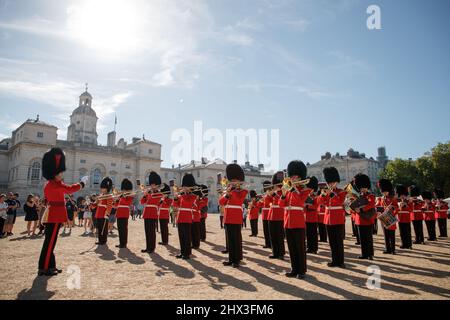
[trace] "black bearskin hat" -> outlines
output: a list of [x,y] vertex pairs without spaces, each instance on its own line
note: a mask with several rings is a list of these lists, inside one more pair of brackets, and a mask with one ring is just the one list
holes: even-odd
[[209,193],[208,187],[206,185],[202,184],[201,187],[202,198],[203,197],[208,197]]
[[398,197],[403,196],[408,196],[408,190],[405,186],[401,185],[397,185],[396,188],[396,193]]
[[129,191],[133,190],[133,186],[132,182],[128,179],[124,179],[121,184],[121,190],[124,191]]
[[266,191],[271,188],[271,182],[269,180],[265,180],[263,183],[263,190]]
[[193,175],[188,173],[183,176],[182,183],[182,187],[194,187],[196,185],[194,176]]
[[287,171],[288,177],[297,176],[302,180],[304,180],[306,177],[307,173],[307,169],[305,165],[302,161],[294,160],[296,161],[292,161],[288,164]]
[[309,178],[310,181],[309,182],[306,186],[306,187],[312,189],[315,193],[318,189],[318,179],[314,176],[313,176]]
[[428,191],[423,191],[422,194],[422,199],[427,200],[432,200],[432,193]]
[[227,165],[226,170],[226,176],[229,181],[236,180],[241,181],[245,181],[245,175],[243,169],[237,164],[233,164],[235,163]]
[[62,172],[66,171],[66,167],[65,158],[64,152],[59,148],[52,148],[51,150],[44,154],[42,162],[42,174],[45,179],[50,180],[54,179],[55,176]]
[[254,198],[258,195],[257,194],[255,190],[250,190],[250,198]]
[[275,173],[272,178],[272,184],[275,185],[282,183],[284,179],[284,173],[283,171],[279,171]]
[[150,185],[154,184],[155,185],[161,185],[161,177],[156,172],[152,171],[153,172],[150,172],[148,180],[148,184]]
[[439,189],[435,189],[434,192],[436,199],[444,199],[445,196],[443,191]]
[[331,183],[335,182],[340,183],[340,178],[338,170],[334,167],[328,167],[323,169],[323,174],[327,183]]
[[419,187],[413,185],[408,188],[409,191],[409,195],[412,197],[417,197],[421,195],[421,191]]
[[370,179],[367,175],[359,173],[355,177],[355,185],[358,190],[360,190],[363,188],[371,189],[371,184]]
[[165,183],[164,182],[163,187],[160,191],[167,195],[169,195],[170,191],[171,191],[170,186]]
[[378,182],[378,186],[381,192],[387,192],[391,193],[393,190],[393,186],[390,180],[386,179],[380,179]]
[[106,192],[111,192],[111,191],[113,187],[113,181],[108,177],[107,177],[103,179],[100,185],[101,190],[102,189],[106,189],[108,191]]

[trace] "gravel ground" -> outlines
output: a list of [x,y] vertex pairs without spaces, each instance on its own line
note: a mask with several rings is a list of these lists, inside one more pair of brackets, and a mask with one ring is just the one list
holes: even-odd
[[[140,254],[144,241],[144,228],[142,220],[130,221],[128,250],[120,250],[114,247],[118,242],[117,230],[108,241],[108,246],[96,247],[94,238],[83,236],[82,228],[75,228],[69,236],[60,236],[55,250],[58,267],[63,268],[63,273],[53,278],[37,277],[37,262],[42,244],[42,238],[30,238],[20,233],[26,228],[22,217],[17,220],[14,236],[0,240],[2,262],[0,266],[0,299],[82,299],[86,300],[103,299],[247,299],[251,300],[258,299],[450,299],[450,239],[442,239],[422,245],[415,245],[414,250],[398,250],[395,256],[382,254],[384,241],[382,234],[375,236],[375,261],[361,261],[357,260],[360,250],[349,232],[351,228],[348,220],[345,245],[347,269],[328,268],[326,264],[329,260],[330,253],[328,244],[320,243],[319,255],[308,255],[308,271],[306,280],[288,279],[283,275],[290,267],[289,260],[275,261],[268,259],[269,251],[263,248],[262,225],[258,226],[261,234],[258,238],[249,238],[250,229],[243,229],[244,263],[239,269],[222,266],[225,257],[222,253],[225,233],[220,229],[218,215],[209,215],[207,222],[207,242],[201,244],[201,249],[193,251],[193,258],[185,262],[175,258],[179,248],[177,229],[170,227],[170,246],[157,246],[156,254]],[[370,265],[380,267],[381,289],[370,289],[366,286],[369,276],[367,272]],[[78,271],[80,281],[76,282]],[[397,237],[397,246],[400,241]]]

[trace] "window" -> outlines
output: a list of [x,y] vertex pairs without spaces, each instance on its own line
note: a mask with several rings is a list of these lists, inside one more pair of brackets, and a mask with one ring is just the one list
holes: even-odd
[[98,168],[97,168],[93,170],[92,175],[92,182],[94,186],[99,186],[101,182],[102,178],[102,174],[100,169]]
[[42,132],[37,132],[37,138],[43,138],[44,137],[44,133]]
[[200,178],[200,171],[197,171],[197,178]]
[[31,168],[30,179],[32,181],[39,181],[41,177],[40,178],[41,172],[41,166],[40,162],[36,161],[32,164]]
[[125,167],[126,169],[130,169],[132,167],[128,164],[126,164]]
[[111,167],[116,167],[116,163],[111,163]]
[[86,162],[86,160],[84,159],[80,159],[80,163],[83,164],[87,163]]
[[166,174],[164,175],[166,180],[168,179],[168,173],[164,173]]
[[148,152],[149,154],[153,154],[153,150],[151,149],[149,149]]

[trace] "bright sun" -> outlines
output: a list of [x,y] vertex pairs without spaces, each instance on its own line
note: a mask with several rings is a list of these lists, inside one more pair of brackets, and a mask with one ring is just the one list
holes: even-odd
[[115,54],[129,52],[135,50],[139,44],[138,34],[141,22],[138,10],[133,5],[133,1],[117,0],[89,0],[80,5],[73,6],[68,8],[68,27],[74,37],[85,43],[92,48],[104,53],[111,53]]

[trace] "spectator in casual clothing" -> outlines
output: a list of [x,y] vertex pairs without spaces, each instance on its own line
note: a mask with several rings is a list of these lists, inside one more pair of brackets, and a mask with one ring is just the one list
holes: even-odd
[[6,236],[10,236],[13,235],[12,230],[13,230],[13,226],[15,222],[17,207],[18,207],[18,203],[15,199],[15,198],[14,194],[10,192],[9,194],[8,192],[8,199],[6,200],[6,204],[8,205],[6,222],[5,229]]
[[25,220],[27,223],[27,235],[29,236],[33,235],[34,237],[39,218],[38,215],[36,200],[34,195],[30,194],[27,198],[26,203],[25,203],[23,208],[25,213]]
[[4,236],[4,231],[5,223],[7,219],[7,216],[8,204],[5,202],[6,196],[5,194],[1,194],[0,197],[0,238]]

